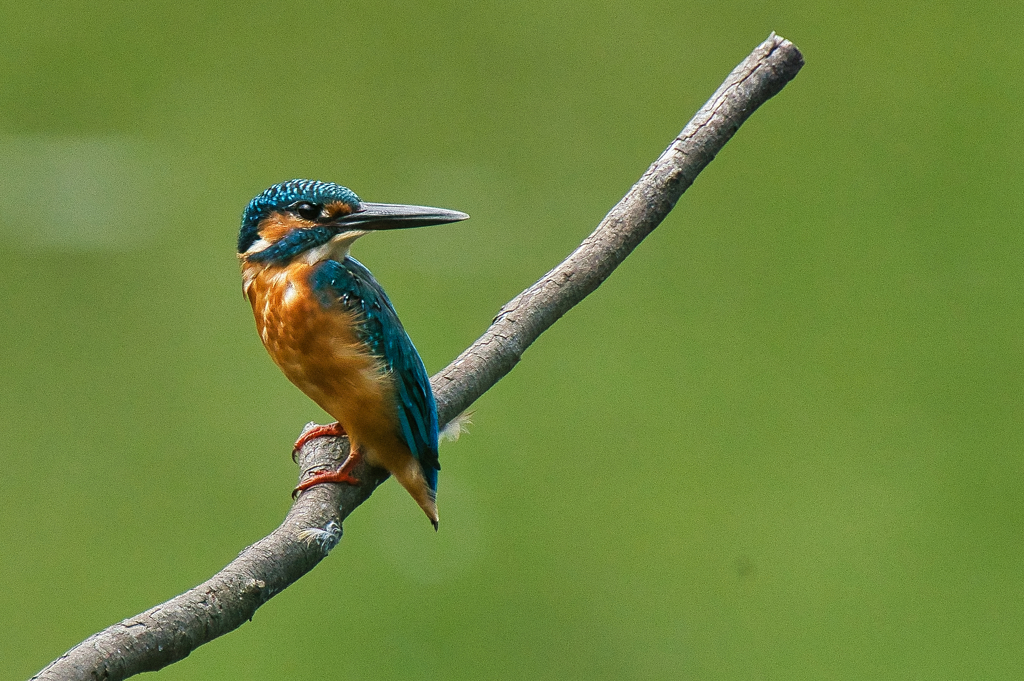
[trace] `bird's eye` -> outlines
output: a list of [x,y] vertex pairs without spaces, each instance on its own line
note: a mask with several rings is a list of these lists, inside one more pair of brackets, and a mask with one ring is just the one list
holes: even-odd
[[320,217],[322,209],[319,205],[304,201],[295,203],[289,206],[289,210],[304,219],[310,221],[315,221]]

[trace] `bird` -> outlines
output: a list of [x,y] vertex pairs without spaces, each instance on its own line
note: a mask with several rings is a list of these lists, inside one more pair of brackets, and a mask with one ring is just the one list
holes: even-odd
[[351,452],[339,468],[316,473],[298,485],[292,495],[326,482],[359,484],[351,470],[360,459],[388,471],[410,493],[437,531],[438,427],[437,408],[424,363],[402,325],[388,296],[368,269],[348,254],[354,241],[374,231],[444,224],[468,219],[464,212],[424,206],[364,202],[349,188],[325,181],[297,179],[272,185],[249,202],[242,215],[237,251],[240,262],[243,294],[251,304],[259,335],[268,353],[289,380],[337,421],[307,429],[294,445],[293,454],[315,437],[348,435]]

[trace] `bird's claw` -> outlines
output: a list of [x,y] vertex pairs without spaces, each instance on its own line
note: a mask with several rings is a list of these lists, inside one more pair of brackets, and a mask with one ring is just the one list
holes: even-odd
[[360,485],[360,480],[349,473],[346,469],[346,464],[338,469],[319,471],[297,485],[292,492],[292,496],[293,500],[297,498],[301,492],[314,486],[328,482],[335,483],[345,483],[353,485]]
[[303,432],[293,445],[292,456],[293,462],[297,460],[298,453],[306,443],[314,439],[327,436],[338,437],[348,435],[340,423],[336,422],[328,424],[315,425]]

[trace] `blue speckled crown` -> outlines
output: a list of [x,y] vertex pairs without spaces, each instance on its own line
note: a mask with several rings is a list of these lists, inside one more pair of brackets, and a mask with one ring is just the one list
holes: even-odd
[[361,204],[359,197],[348,188],[333,183],[314,180],[296,179],[273,185],[255,197],[248,205],[243,213],[238,242],[238,253],[244,253],[258,238],[258,224],[273,211],[282,210],[299,200],[321,205],[334,202],[344,202],[356,208]]

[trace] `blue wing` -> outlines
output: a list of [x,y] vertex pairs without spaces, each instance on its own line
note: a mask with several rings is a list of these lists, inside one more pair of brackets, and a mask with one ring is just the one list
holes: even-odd
[[348,256],[343,262],[325,260],[314,270],[311,283],[324,306],[339,306],[360,312],[363,318],[358,333],[376,355],[382,358],[394,377],[401,435],[421,467],[431,490],[436,491],[439,466],[438,453],[438,425],[436,405],[426,370],[420,357],[386,294],[372,275],[361,263]]

